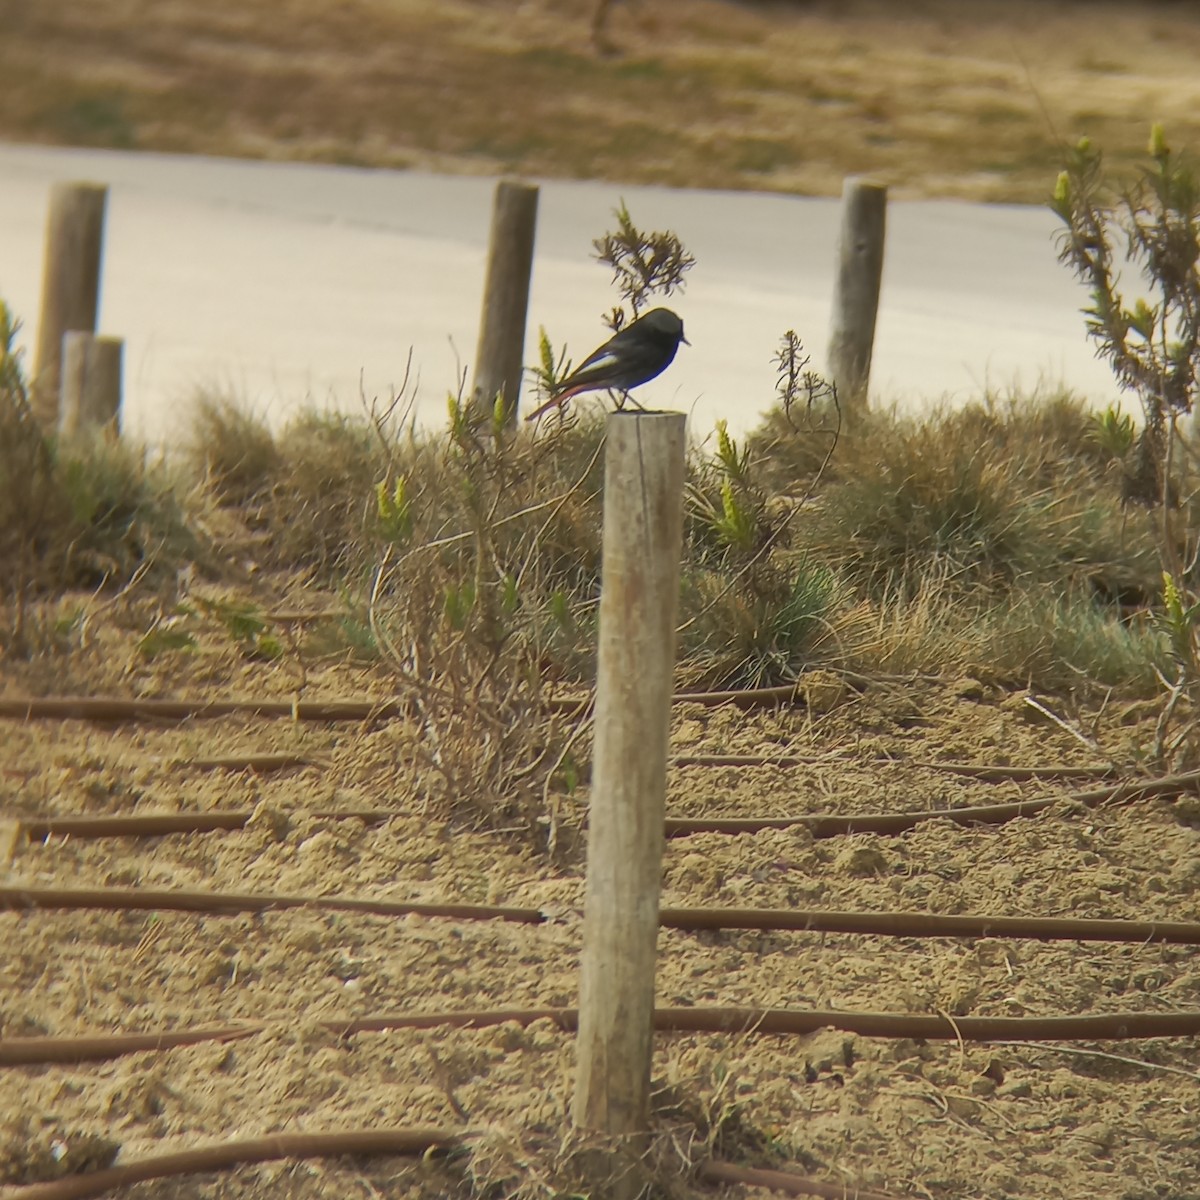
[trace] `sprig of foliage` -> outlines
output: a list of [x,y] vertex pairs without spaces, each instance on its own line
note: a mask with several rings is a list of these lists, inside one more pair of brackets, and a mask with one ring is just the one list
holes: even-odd
[[[1196,723],[1171,739],[1166,736],[1182,695],[1200,690],[1200,597],[1183,559],[1194,559],[1195,532],[1187,528],[1188,509],[1178,509],[1180,471],[1174,469],[1178,416],[1192,412],[1200,393],[1200,174],[1186,157],[1172,152],[1161,124],[1152,126],[1147,152],[1151,161],[1114,200],[1100,151],[1085,137],[1068,153],[1065,167],[1056,180],[1050,206],[1066,227],[1060,239],[1060,257],[1090,289],[1091,303],[1085,310],[1087,328],[1121,387],[1136,393],[1144,415],[1143,429],[1134,437],[1131,423],[1105,414],[1097,425],[1098,440],[1109,449],[1125,446],[1128,465],[1122,472],[1125,499],[1159,509],[1158,550],[1163,569],[1163,603],[1157,621],[1169,637],[1178,668],[1161,715],[1156,736],[1156,756],[1164,761],[1195,737]],[[1117,242],[1139,270],[1150,295],[1128,301],[1119,288]]]
[[[1137,471],[1130,477],[1128,498],[1152,505],[1164,499],[1169,449],[1168,426],[1176,415],[1192,411],[1200,379],[1200,178],[1191,162],[1169,149],[1161,124],[1152,127],[1148,150],[1151,160],[1132,185],[1112,198],[1115,190],[1104,169],[1102,153],[1085,137],[1068,152],[1066,165],[1056,180],[1050,206],[1066,227],[1060,238],[1059,256],[1089,288],[1091,302],[1085,310],[1087,329],[1121,386],[1137,394],[1146,421],[1138,443]],[[1119,286],[1118,247],[1122,242],[1152,295],[1128,302]]]
[[1091,419],[1090,436],[1103,453],[1109,457],[1120,460],[1126,457],[1136,442],[1137,431],[1133,416],[1122,412],[1119,405],[1109,407],[1099,413],[1094,414]]
[[407,482],[404,475],[397,475],[389,490],[387,479],[376,482],[376,517],[380,534],[386,541],[399,545],[405,545],[413,538],[414,520],[411,504],[407,492]]
[[[270,621],[258,606],[250,602],[230,601],[196,596],[195,602],[198,609],[221,626],[245,657],[252,659],[275,660],[283,655],[283,646],[278,636],[272,632]],[[187,606],[182,606],[180,612],[188,611]]]
[[[593,241],[595,258],[612,269],[614,283],[624,303],[628,305],[635,320],[652,295],[668,297],[685,286],[685,276],[695,264],[695,259],[686,249],[676,233],[668,231],[646,232],[634,225],[624,200],[614,211],[618,228]],[[627,323],[622,308],[615,308],[607,319],[611,328],[618,331]]]
[[536,396],[539,404],[553,396],[560,390],[561,383],[572,371],[573,365],[567,354],[567,349],[565,344],[556,356],[550,337],[544,326],[539,328],[538,349],[538,363],[532,367],[526,369],[533,382]]
[[1194,675],[1196,667],[1196,633],[1200,618],[1200,601],[1193,600],[1189,603],[1187,591],[1169,571],[1163,571],[1163,609],[1156,617],[1157,623],[1169,637],[1173,653],[1177,661]]

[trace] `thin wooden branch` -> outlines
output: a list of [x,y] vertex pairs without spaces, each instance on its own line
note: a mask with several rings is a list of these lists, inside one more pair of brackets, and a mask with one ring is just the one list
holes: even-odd
[[[19,818],[19,825],[30,840],[44,840],[52,836],[87,838],[120,837],[145,837],[242,829],[253,818],[253,810],[232,810],[228,811],[121,814],[71,817],[37,817]],[[371,824],[384,822],[397,815],[393,810],[336,810],[289,813],[292,820],[315,819],[325,820],[352,819]]]
[[461,1145],[461,1136],[449,1130],[421,1128],[404,1130],[362,1130],[327,1133],[270,1134],[259,1138],[213,1144],[174,1153],[151,1156],[98,1171],[28,1185],[0,1187],[0,1200],[83,1200],[143,1181],[212,1172],[279,1159],[302,1160],[350,1155],[422,1155],[437,1149],[450,1149]]
[[[388,720],[411,715],[412,707],[408,702],[390,698],[372,701],[318,700],[278,701],[274,700],[136,699],[117,697],[0,697],[0,717],[23,720],[44,719],[76,719],[100,722],[145,721],[177,721],[243,715],[321,722]],[[775,688],[674,694],[673,703],[689,703],[712,707],[730,703],[742,708],[771,707],[795,702],[798,694],[795,685]],[[570,713],[590,703],[590,696],[552,696],[545,701],[550,711]]]
[[798,1174],[771,1169],[744,1167],[720,1161],[711,1160],[700,1165],[697,1172],[699,1179],[708,1182],[762,1188],[795,1196],[814,1196],[832,1200],[902,1200],[896,1195],[864,1190],[851,1183],[828,1183],[810,1179]]
[[1001,764],[977,764],[945,761],[901,760],[892,758],[850,759],[843,756],[784,755],[681,754],[673,756],[670,764],[676,767],[750,767],[769,766],[785,768],[826,764],[832,762],[865,766],[883,766],[926,769],[951,773],[990,782],[1072,779],[1103,779],[1116,775],[1117,771],[1110,763],[1091,766],[1053,765],[1049,766],[1013,766]]
[[[908,813],[824,814],[762,818],[666,818],[665,827],[668,838],[709,833],[734,835],[805,826],[814,838],[824,838],[857,833],[898,834],[926,821],[944,819],[961,825],[998,824],[1017,818],[1035,816],[1055,804],[1068,801],[1090,807],[1177,795],[1200,790],[1200,771],[1157,779],[1127,780],[1107,787],[986,806],[912,811]],[[74,817],[37,816],[18,818],[26,837],[39,841],[51,836],[99,837],[148,836],[242,829],[254,814],[248,810],[231,810],[226,812],[141,814]],[[299,811],[289,815],[294,819],[355,819],[370,823],[385,821],[399,814],[392,810]]]
[[264,773],[308,766],[328,767],[327,763],[307,755],[296,753],[265,753],[258,753],[189,759],[176,759],[171,764],[178,768],[189,768],[197,770],[224,770],[237,771],[248,770],[257,773]]
[[58,1037],[46,1036],[0,1039],[0,1067],[103,1061],[135,1053],[154,1052],[213,1041],[231,1041],[254,1035],[267,1027],[263,1022],[205,1028],[154,1032]]
[[[451,1151],[469,1143],[471,1134],[447,1130],[418,1128],[272,1134],[257,1138],[213,1144],[134,1160],[106,1169],[28,1185],[0,1187],[0,1200],[86,1200],[139,1182],[233,1169],[238,1167],[282,1159],[304,1160],[352,1155],[426,1155],[435,1150]],[[787,1194],[843,1200],[850,1194],[858,1200],[899,1200],[892,1196],[812,1180],[790,1172],[750,1168],[713,1160],[700,1165],[697,1175],[706,1181],[764,1187]]]
[[[676,1007],[655,1009],[654,1028],[660,1032],[700,1032],[763,1035],[806,1035],[828,1027],[868,1037],[933,1040],[1051,1042],[1190,1037],[1200,1034],[1200,1012],[1109,1013],[1080,1016],[1019,1017],[988,1017],[735,1007],[702,1008]],[[278,1027],[279,1023],[247,1022],[240,1025],[207,1030],[162,1031],[143,1034],[91,1035],[0,1039],[0,1067],[105,1061],[133,1053],[168,1049],[207,1041],[243,1038]],[[546,1007],[542,1008],[384,1014],[365,1018],[320,1021],[318,1026],[341,1037],[402,1029],[485,1028],[511,1023],[525,1026],[546,1019],[566,1033],[577,1030],[578,1009]]]
[[[831,910],[670,907],[661,909],[659,926],[684,932],[722,930],[825,932],[882,936],[1034,939],[1157,944],[1200,945],[1200,922],[959,914],[945,915],[920,912],[850,912]],[[51,888],[15,885],[0,887],[0,911],[75,910],[181,912],[218,916],[304,908],[395,917],[412,915],[457,920],[496,920],[528,924],[543,924],[549,919],[537,908],[440,903],[415,903],[351,897],[237,893],[129,888]]]
[[387,720],[409,715],[410,705],[393,699],[373,701],[309,701],[169,699],[132,699],[117,697],[42,697],[0,699],[0,718],[31,719],[76,719],[100,722],[147,721],[176,721],[243,715],[311,721],[354,721]]
[[755,833],[770,829],[807,828],[814,838],[822,838],[854,833],[899,834],[929,820],[947,820],[959,825],[1000,824],[1012,819],[1034,816],[1059,803],[1071,802],[1091,807],[1180,794],[1200,789],[1200,771],[1152,780],[1127,780],[1108,787],[993,805],[897,813],[830,815],[764,818],[666,818],[666,833],[669,838],[704,833],[737,834]]
[[304,908],[331,911],[343,911],[394,917],[414,915],[462,920],[500,920],[517,923],[539,924],[547,920],[538,909],[446,903],[411,903],[348,897],[226,893],[199,891],[115,888],[64,889],[0,887],[0,910],[24,911],[43,910],[174,911],[220,916]]

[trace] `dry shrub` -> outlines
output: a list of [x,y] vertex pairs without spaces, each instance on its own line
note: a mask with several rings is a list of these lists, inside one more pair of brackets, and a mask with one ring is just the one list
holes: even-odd
[[203,555],[201,543],[187,521],[178,494],[178,483],[161,462],[149,463],[142,449],[99,433],[82,433],[63,442],[43,432],[31,410],[27,381],[14,344],[17,324],[0,302],[0,597],[9,611],[0,623],[0,647],[26,655],[36,650],[27,621],[30,599],[74,589],[124,585],[132,578],[158,573],[171,578],[176,568]]
[[[679,681],[691,686],[749,686],[793,680],[815,664],[863,672],[975,672],[998,681],[1062,688],[1092,682],[1146,690],[1165,661],[1162,639],[1131,610],[1157,588],[1153,551],[1143,523],[1125,518],[1094,419],[1075,398],[1062,394],[1028,400],[994,397],[961,410],[909,417],[878,413],[841,439],[824,473],[785,477],[781,464],[799,462],[788,443],[820,442],[824,462],[835,428],[827,400],[796,405],[741,446],[724,431],[689,460],[679,646]],[[546,702],[554,691],[585,690],[592,681],[599,591],[603,424],[576,414],[512,432],[453,401],[447,430],[426,433],[386,419],[303,414],[274,436],[220,405],[209,410],[208,479],[251,496],[240,509],[249,522],[272,533],[263,550],[275,566],[300,567],[341,588],[350,612],[340,634],[359,657],[382,653],[421,712],[438,800],[497,827],[519,827],[546,846],[578,781],[587,743]],[[820,466],[811,445],[803,462]]]
[[1156,576],[1153,548],[1142,525],[1129,522],[1084,436],[1059,440],[1041,436],[1048,425],[1062,421],[1063,408],[1051,409],[1047,421],[1029,419],[1042,409],[1013,406],[1007,412],[987,405],[919,416],[876,415],[842,442],[833,460],[831,483],[822,490],[811,519],[797,526],[797,542],[876,598],[897,591],[914,596],[930,578],[955,582],[966,591],[981,585],[997,591],[1048,585],[1060,591],[1088,581],[1104,596],[1154,592]]
[[1111,607],[1097,605],[1091,596],[1037,589],[998,596],[982,588],[966,594],[955,582],[930,578],[916,595],[895,594],[880,601],[866,600],[837,620],[839,639],[848,665],[866,674],[899,674],[970,675],[988,682],[1010,686],[1037,686],[1046,690],[1068,691],[1111,686],[1131,694],[1150,695],[1158,689],[1158,674],[1169,662],[1168,639],[1147,620],[1124,621]]
[[282,468],[281,451],[265,419],[247,411],[230,395],[208,390],[198,393],[194,402],[189,450],[193,468],[209,485],[214,495],[222,503],[239,506],[253,500],[267,490]]
[[516,831],[553,853],[569,854],[575,845],[580,813],[562,810],[555,792],[572,789],[585,728],[556,714],[549,701],[559,679],[577,680],[581,664],[590,660],[591,617],[598,588],[602,429],[594,422],[560,422],[541,436],[506,430],[501,422],[452,400],[449,434],[444,439],[406,440],[391,446],[389,474],[376,482],[371,532],[378,554],[370,605],[372,631],[402,690],[414,705],[435,787],[433,801],[492,827]]
[[192,430],[191,457],[218,503],[238,507],[250,528],[270,533],[261,550],[270,566],[307,569],[323,582],[333,582],[361,574],[371,562],[366,534],[373,486],[387,471],[387,454],[369,422],[341,413],[306,410],[291,418],[276,435],[262,418],[249,414],[226,398],[203,397],[197,406]]

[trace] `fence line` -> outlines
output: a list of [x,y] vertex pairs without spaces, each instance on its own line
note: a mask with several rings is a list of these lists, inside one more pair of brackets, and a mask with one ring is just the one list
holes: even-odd
[[590,1171],[596,1183],[611,1181],[601,1192],[613,1200],[632,1200],[643,1191],[637,1168],[648,1135],[656,955],[677,605],[679,589],[686,438],[685,413],[611,413],[606,426],[602,560],[592,786],[589,803],[585,910],[580,972],[580,1012],[572,1118],[577,1126],[623,1139],[613,1150],[597,1150]]
[[120,433],[121,418],[123,343],[121,339],[102,337],[83,331],[69,331],[64,333],[58,418],[59,435],[70,436],[87,429],[101,429],[116,437]]
[[93,183],[54,183],[50,192],[45,237],[40,314],[32,395],[35,413],[45,430],[57,428],[64,333],[71,331],[95,332],[100,290],[107,186]]
[[828,356],[830,373],[837,388],[842,413],[851,423],[865,411],[883,266],[887,195],[886,186],[851,176],[844,181],[841,224]]
[[489,406],[501,396],[507,425],[516,421],[522,375],[526,324],[534,248],[539,190],[535,185],[506,180],[498,183],[495,191],[481,320],[472,393],[476,403]]

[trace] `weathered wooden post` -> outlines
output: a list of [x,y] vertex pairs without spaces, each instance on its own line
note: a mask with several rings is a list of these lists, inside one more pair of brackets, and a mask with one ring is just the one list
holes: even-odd
[[524,343],[537,214],[538,188],[534,185],[502,180],[496,187],[491,228],[489,254],[472,393],[477,403],[491,407],[497,395],[502,395],[507,423],[513,423],[516,417],[523,367]]
[[69,436],[88,428],[99,428],[117,435],[120,431],[120,413],[122,386],[123,341],[117,338],[99,337],[87,332],[69,331],[64,335],[58,427],[60,435]]
[[828,356],[830,373],[837,388],[843,415],[850,421],[865,411],[884,255],[887,190],[883,185],[855,177],[844,180],[842,218],[833,304],[831,336]]
[[58,418],[63,337],[67,331],[95,332],[98,308],[107,186],[89,183],[57,183],[51,188],[45,243],[41,306],[34,373],[33,409],[45,430],[54,428]]
[[638,1164],[647,1131],[668,743],[680,561],[686,420],[684,413],[620,413],[607,418],[602,573],[592,795],[589,816],[587,873],[573,1117],[576,1126],[613,1137],[610,1147],[587,1156],[588,1171],[594,1174],[592,1195],[624,1200],[638,1195],[641,1185]]

